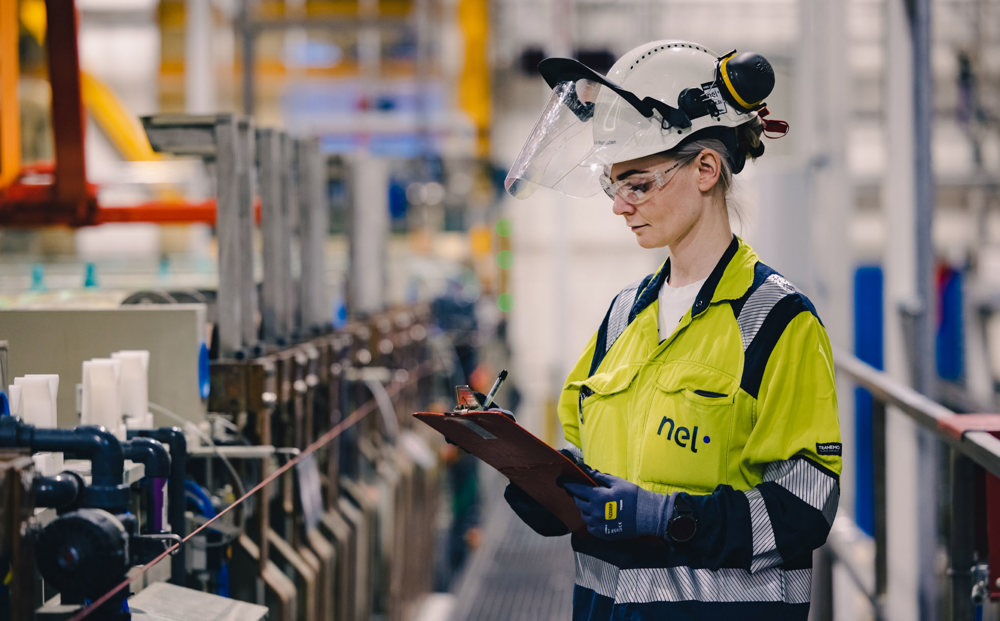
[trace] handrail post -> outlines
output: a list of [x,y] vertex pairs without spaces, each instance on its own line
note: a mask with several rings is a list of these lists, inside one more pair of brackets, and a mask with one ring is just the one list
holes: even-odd
[[835,562],[834,554],[829,550],[828,546],[821,546],[814,555],[813,590],[811,599],[812,613],[810,617],[811,621],[833,621],[834,617],[833,594],[833,574]]
[[948,549],[949,567],[949,582],[948,597],[951,603],[944,608],[950,609],[952,621],[959,621],[973,618],[972,590],[973,586],[972,568],[975,562],[976,466],[970,459],[951,449],[950,453],[950,467],[951,501],[949,510],[950,528]]
[[886,403],[877,397],[872,401],[872,445],[874,452],[872,464],[874,504],[873,508],[875,551],[875,600],[878,604],[875,613],[876,620],[884,618],[882,609],[887,592],[888,577],[887,568],[887,510],[886,499],[887,495],[886,441]]

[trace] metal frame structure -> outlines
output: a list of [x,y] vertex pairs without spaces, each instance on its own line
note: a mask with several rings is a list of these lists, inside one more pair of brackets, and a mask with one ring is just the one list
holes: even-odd
[[221,358],[231,358],[242,350],[244,345],[252,346],[256,341],[244,342],[244,336],[255,334],[252,325],[243,325],[254,320],[249,312],[243,314],[244,298],[256,291],[252,271],[252,226],[246,227],[252,207],[248,202],[252,195],[245,191],[252,175],[249,160],[250,135],[253,131],[252,123],[231,114],[214,115],[155,115],[141,119],[155,151],[179,155],[198,156],[215,165],[219,248],[218,252],[219,288],[216,312]]
[[[0,174],[0,226],[26,227],[60,225],[78,227],[117,222],[191,223],[217,224],[215,200],[190,203],[165,201],[151,201],[127,207],[104,208],[99,204],[96,185],[87,181],[85,142],[86,125],[82,96],[82,80],[78,45],[79,21],[75,0],[46,0],[47,24],[46,45],[52,97],[52,117],[55,163],[22,167],[20,163],[17,106],[6,106],[0,122],[0,143],[4,164]],[[18,76],[16,15],[10,14],[9,9],[16,6],[16,2],[4,2],[4,27],[0,29],[0,49],[5,59],[0,64],[0,87],[6,100],[16,89]]]
[[[940,603],[931,602],[933,607],[941,607],[941,617],[957,620],[972,619],[976,601],[1000,600],[1000,513],[1000,414],[960,414],[954,412],[847,353],[837,350],[834,355],[838,373],[873,395],[873,424],[875,515],[874,550],[874,586],[863,578],[871,573],[871,568],[860,565],[848,549],[838,545],[827,545],[819,550],[814,614],[818,621],[833,620],[833,568],[841,567],[872,604],[876,619],[893,618],[885,609],[889,578],[887,515],[886,418],[897,413],[917,424],[937,441],[937,445],[948,453],[949,475],[942,479],[942,493],[949,495],[948,530],[942,537],[948,561],[947,576],[933,575],[927,579],[940,583],[951,581]],[[924,543],[935,553],[941,542],[934,537]],[[986,572],[979,565],[987,559],[993,561]],[[940,618],[929,610],[927,618]]]

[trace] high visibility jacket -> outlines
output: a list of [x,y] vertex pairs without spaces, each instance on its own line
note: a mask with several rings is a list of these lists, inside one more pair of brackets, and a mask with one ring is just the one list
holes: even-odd
[[838,504],[841,449],[832,353],[827,334],[810,300],[766,264],[736,236],[673,333],[660,343],[658,328],[658,293],[669,274],[669,258],[658,271],[620,293],[566,381],[557,407],[566,440],[580,448],[589,466],[629,480],[650,491],[676,494],[676,505],[697,518],[695,538],[683,543],[647,538],[614,542],[573,534],[576,574],[573,619],[741,619],[806,619],[810,596],[812,551],[825,541]]

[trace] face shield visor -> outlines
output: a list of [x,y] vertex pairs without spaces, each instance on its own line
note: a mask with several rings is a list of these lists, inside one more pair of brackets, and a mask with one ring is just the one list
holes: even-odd
[[663,143],[661,122],[656,115],[647,118],[607,86],[588,78],[557,82],[538,120],[506,177],[505,187],[512,196],[520,199],[527,198],[540,186],[548,187],[570,196],[587,197],[600,192],[599,177],[615,162],[631,159],[631,154],[642,152],[647,146],[657,152]]
[[527,198],[541,185],[575,197],[591,196],[601,191],[599,177],[613,164],[669,149],[690,132],[692,123],[687,113],[649,97],[641,99],[576,61],[568,59],[547,59],[538,67],[552,89],[550,98],[505,179],[505,187],[512,196],[521,199]]
[[505,187],[512,196],[521,199],[527,198],[540,186],[552,188],[569,195],[581,197],[592,195],[600,189],[596,182],[601,172],[600,165],[595,172],[587,162],[593,150],[592,124],[597,94],[602,85],[587,79],[561,81],[556,84],[536,123],[511,167],[505,180]]

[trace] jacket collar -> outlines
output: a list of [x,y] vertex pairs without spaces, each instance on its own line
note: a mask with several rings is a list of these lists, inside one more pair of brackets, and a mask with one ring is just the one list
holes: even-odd
[[[710,304],[742,297],[752,285],[754,276],[754,267],[758,261],[758,257],[748,244],[734,234],[731,242],[704,283],[694,301],[691,312],[692,318],[707,309]],[[670,273],[670,260],[668,256],[657,272],[645,283],[633,307],[630,319],[647,307],[658,297],[660,289],[667,280]]]

